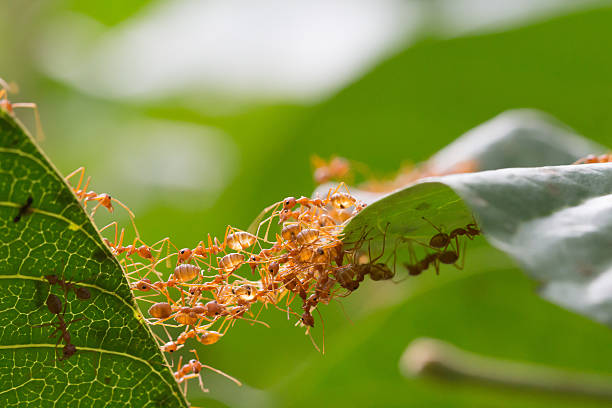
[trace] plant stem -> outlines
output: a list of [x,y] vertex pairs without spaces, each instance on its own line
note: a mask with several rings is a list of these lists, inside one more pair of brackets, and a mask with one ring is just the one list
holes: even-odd
[[448,343],[436,339],[421,338],[412,342],[400,359],[400,369],[405,376],[427,376],[450,381],[471,381],[478,384],[530,391],[588,397],[606,400],[612,400],[612,376],[608,376],[570,371],[540,365],[521,363],[486,357],[462,350]]

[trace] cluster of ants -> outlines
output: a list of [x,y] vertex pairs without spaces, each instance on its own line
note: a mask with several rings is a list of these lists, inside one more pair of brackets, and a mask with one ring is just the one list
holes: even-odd
[[[84,180],[84,169],[80,168],[68,175],[67,180],[80,173],[78,184],[71,189],[86,208],[88,202],[95,202],[92,214],[101,206],[113,212],[113,203],[120,205],[128,212],[136,236],[129,245],[124,245],[125,231],[115,221],[99,230],[114,229],[114,239],[102,238],[121,263],[136,297],[142,301],[151,303],[145,321],[153,326],[161,326],[166,333],[167,341],[155,335],[163,352],[172,353],[182,348],[191,340],[206,345],[217,343],[238,320],[268,325],[258,319],[264,307],[270,306],[296,318],[296,324],[305,328],[315,347],[320,351],[310,332],[315,325],[314,311],[319,312],[318,303],[328,304],[355,291],[368,275],[374,281],[393,279],[396,270],[380,260],[384,256],[389,223],[382,232],[382,249],[378,255],[371,255],[372,231],[365,231],[351,243],[343,236],[344,226],[367,205],[350,194],[343,182],[329,191],[325,198],[289,197],[272,205],[264,210],[250,232],[228,226],[222,240],[208,236],[192,248],[178,249],[167,237],[152,245],[147,245],[139,236],[135,226],[133,212],[122,203],[109,195],[87,190],[91,179]],[[417,275],[431,267],[439,271],[440,264],[456,264],[461,256],[459,238],[472,238],[481,232],[474,223],[446,233],[431,223],[437,231],[424,246],[434,250],[419,261],[415,255],[404,265],[410,275]],[[200,389],[205,390],[200,373],[203,368],[208,368],[239,384],[238,380],[200,362],[195,351],[196,357],[183,366],[179,359],[179,368],[174,374],[178,382],[187,385],[187,380],[199,377]],[[182,328],[179,335],[173,338],[166,327]],[[300,313],[292,308],[297,299],[300,303]],[[251,278],[247,280],[239,270],[250,272]],[[161,271],[170,268],[170,277]]]
[[[136,235],[129,245],[124,244],[125,232],[115,221],[100,229],[101,233],[114,227],[114,239],[102,238],[124,268],[132,289],[138,299],[151,304],[145,321],[153,326],[161,326],[169,339],[165,340],[155,335],[162,351],[172,353],[180,349],[191,339],[205,345],[215,344],[239,320],[268,325],[257,319],[264,307],[271,306],[297,318],[296,324],[304,327],[311,338],[310,329],[316,324],[313,314],[319,303],[326,304],[355,290],[368,274],[375,280],[389,279],[395,275],[386,264],[378,262],[382,254],[363,263],[358,262],[366,241],[366,234],[349,246],[341,240],[345,224],[367,205],[351,195],[344,184],[330,191],[325,198],[290,197],[267,208],[260,217],[265,219],[256,225],[256,231],[249,232],[228,226],[222,240],[209,236],[192,248],[178,249],[167,237],[152,245],[147,245],[139,236],[135,226],[133,212],[117,199],[88,190],[90,179],[84,180],[84,169],[80,168],[68,175],[67,181],[80,174],[78,183],[72,190],[85,208],[90,201],[95,203],[91,215],[101,206],[113,213],[113,204],[118,204],[128,212]],[[184,366],[181,359],[175,375],[178,382],[187,384],[187,379],[199,377],[201,390],[206,391],[199,372],[204,368],[209,368],[240,384],[237,380],[200,362],[197,356]],[[183,329],[176,337],[171,336],[166,327],[179,327]],[[297,298],[302,302],[299,314],[291,308]],[[251,278],[247,279],[238,272],[242,268],[250,272]],[[161,271],[165,268],[171,270],[169,277]],[[256,311],[255,304],[263,306]]]

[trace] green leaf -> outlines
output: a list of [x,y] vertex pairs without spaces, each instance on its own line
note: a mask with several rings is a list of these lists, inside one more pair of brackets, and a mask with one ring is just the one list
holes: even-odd
[[612,164],[593,164],[543,167],[539,168],[513,168],[432,178],[384,197],[373,203],[352,220],[345,230],[349,240],[371,230],[378,231],[375,249],[380,250],[383,234],[387,227],[386,244],[396,256],[398,265],[405,261],[411,262],[410,251],[420,243],[426,245],[431,237],[438,232],[427,220],[447,232],[473,222],[472,211],[488,241],[509,255],[533,278],[542,283],[542,294],[545,298],[604,323],[612,325]]
[[[145,406],[186,407],[187,403],[152,336],[140,315],[120,266],[101,239],[91,220],[57,171],[10,115],[0,110],[0,291],[0,406]],[[34,326],[58,321],[45,304],[49,293],[57,295],[66,306],[65,321],[84,318],[67,326],[77,352],[65,361],[58,361],[56,354],[57,335],[49,337],[54,328]],[[87,300],[78,300],[72,290],[66,294],[58,285],[50,286],[43,276],[53,274],[87,289],[92,297]],[[32,202],[28,211],[19,211],[31,196]]]

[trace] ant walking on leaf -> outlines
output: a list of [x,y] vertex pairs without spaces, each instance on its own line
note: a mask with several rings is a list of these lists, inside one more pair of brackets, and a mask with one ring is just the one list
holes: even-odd
[[80,173],[79,181],[76,187],[71,187],[80,202],[81,200],[85,208],[88,201],[96,201],[97,203],[91,213],[92,218],[97,211],[97,209],[101,206],[105,207],[109,212],[113,213],[114,211],[113,202],[124,208],[127,212],[137,237],[140,237],[134,220],[135,216],[133,212],[127,206],[117,199],[112,197],[108,194],[105,193],[99,194],[94,191],[86,191],[91,181],[91,176],[88,177],[84,185],[83,186],[83,181],[85,173],[85,167],[79,167],[64,178],[67,183],[71,178]]

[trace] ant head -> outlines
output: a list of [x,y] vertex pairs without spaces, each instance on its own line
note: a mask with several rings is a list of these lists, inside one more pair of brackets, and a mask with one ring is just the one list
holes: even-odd
[[169,342],[165,344],[161,347],[162,351],[171,353],[175,352],[178,348],[176,343],[172,341]]
[[148,246],[144,245],[141,245],[141,246],[137,248],[138,253],[144,258],[152,258],[152,255],[151,250]]
[[314,317],[308,312],[304,312],[304,313],[301,317],[301,321],[304,325],[312,327],[314,327]]
[[178,262],[181,263],[191,258],[192,253],[191,249],[187,248],[184,248],[179,251],[179,253]]
[[268,267],[268,272],[273,275],[276,275],[279,271],[279,263],[277,262],[272,262]]
[[199,374],[201,371],[203,367],[201,363],[198,360],[194,359],[193,359],[189,361],[189,362],[192,368],[192,372],[195,374]]
[[146,278],[141,279],[137,284],[136,282],[136,287],[138,290],[145,291],[149,291],[151,288],[151,283],[150,279]]
[[297,200],[296,201],[295,197],[288,197],[283,200],[283,210],[289,210],[293,208],[296,204]]
[[465,226],[469,234],[476,235],[480,234],[480,231],[475,223],[471,223]]

